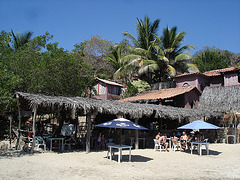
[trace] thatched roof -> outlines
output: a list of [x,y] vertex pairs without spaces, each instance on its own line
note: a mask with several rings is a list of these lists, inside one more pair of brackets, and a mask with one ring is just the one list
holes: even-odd
[[238,86],[218,87],[206,87],[203,92],[200,98],[199,107],[200,110],[205,110],[215,112],[223,112],[236,111],[240,111],[240,87],[238,84]]
[[217,113],[211,113],[204,111],[189,109],[180,108],[168,106],[164,106],[149,104],[142,104],[126,102],[119,101],[115,100],[116,101],[106,100],[100,100],[88,98],[78,97],[70,97],[54,96],[50,96],[17,92],[16,95],[19,99],[21,105],[28,104],[29,108],[33,108],[36,104],[39,109],[44,108],[50,110],[63,109],[61,108],[70,109],[75,109],[81,115],[85,115],[88,113],[92,113],[96,114],[99,113],[112,114],[116,115],[121,114],[127,116],[132,119],[155,116],[153,117],[158,118],[167,118],[172,119],[181,120],[187,117],[193,117],[198,118],[202,116],[209,117],[215,117],[221,115]]

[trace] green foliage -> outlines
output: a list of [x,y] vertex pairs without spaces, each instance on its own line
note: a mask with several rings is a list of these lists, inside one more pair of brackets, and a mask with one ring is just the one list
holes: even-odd
[[128,82],[127,85],[127,89],[123,94],[121,98],[125,98],[133,96],[137,94],[138,92],[138,90],[132,83]]
[[13,37],[13,48],[16,50],[22,47],[27,44],[27,43],[31,41],[31,37],[33,34],[33,32],[18,33],[15,35],[13,31],[14,30],[11,30],[11,34]]
[[231,60],[230,61],[231,53],[228,51],[223,51],[219,49],[207,47],[204,48],[204,49],[194,55],[193,63],[197,64],[198,68],[199,68],[200,72],[204,72],[212,70],[226,68],[230,66]]
[[[93,86],[94,80],[93,71],[92,67],[84,62],[81,54],[75,53],[70,53],[62,48],[58,48],[58,43],[49,43],[49,41],[52,37],[48,32],[31,40],[15,49],[12,48],[14,42],[11,38],[11,34],[6,32],[2,31],[0,35],[0,111],[0,115],[11,113],[16,106],[15,98],[13,100],[13,94],[17,91],[32,93],[39,93],[49,95],[78,96],[88,96],[89,90]],[[41,48],[45,48],[45,52],[40,52]]]
[[113,42],[105,40],[100,36],[93,36],[92,34],[91,39],[90,39],[80,43],[75,44],[75,49],[72,51],[76,54],[78,54],[78,56],[82,56],[83,60],[88,64],[93,67],[95,77],[99,77],[106,76],[110,80],[113,75],[113,71],[114,71],[111,65],[110,66],[104,58],[109,52],[110,52],[113,45]]
[[8,114],[16,110],[16,99],[13,98],[12,95],[17,87],[21,85],[22,79],[17,76],[13,73],[8,71],[4,66],[3,63],[0,62],[0,110],[0,115]]
[[145,91],[149,91],[151,88],[149,84],[145,81],[138,79],[140,80],[133,81],[132,84],[132,86],[133,84],[136,89],[137,87],[138,93],[140,93]]
[[133,35],[127,32],[123,32],[124,35],[133,41],[135,46],[130,53],[138,55],[137,59],[136,56],[127,63],[135,66],[138,72],[139,78],[146,81],[150,84],[158,82],[165,81],[174,76],[179,72],[180,73],[192,71],[198,71],[197,65],[187,62],[192,58],[190,54],[185,52],[196,47],[192,45],[181,46],[186,33],[184,32],[177,33],[177,28],[176,26],[170,29],[168,27],[163,30],[163,35],[159,37],[157,36],[157,32],[159,25],[160,20],[158,19],[152,23],[146,15],[144,21],[137,19],[137,38],[133,37]]

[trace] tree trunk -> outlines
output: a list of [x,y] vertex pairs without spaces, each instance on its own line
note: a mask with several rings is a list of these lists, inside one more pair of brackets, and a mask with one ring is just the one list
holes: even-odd
[[33,139],[31,152],[34,153],[34,150],[36,138],[36,128],[35,130],[36,126],[36,121],[37,109],[37,105],[34,105],[33,112],[34,113],[33,120],[33,125],[32,129],[33,135]]
[[16,144],[15,149],[18,150],[19,149],[19,145],[21,133],[20,128],[21,130],[21,110],[18,96],[17,98],[18,112],[18,118],[19,122],[18,131],[18,135]]
[[89,112],[86,116],[87,122],[87,130],[86,145],[86,152],[89,153],[90,151],[90,145],[91,131],[91,124],[92,126],[91,119],[91,115]]

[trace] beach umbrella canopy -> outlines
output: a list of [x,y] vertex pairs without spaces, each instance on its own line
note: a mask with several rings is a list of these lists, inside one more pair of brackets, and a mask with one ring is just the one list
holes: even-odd
[[114,119],[110,121],[96,125],[95,126],[95,127],[99,127],[116,128],[121,129],[120,140],[120,144],[121,146],[122,133],[122,129],[126,129],[139,130],[148,130],[148,128],[146,128],[127,119],[123,118],[117,118],[119,119]]
[[197,120],[192,122],[177,128],[178,129],[218,129],[221,128],[210,123],[205,122],[200,120]]
[[94,126],[99,127],[103,127],[114,128],[127,129],[131,129],[135,130],[133,129],[144,130],[148,130],[148,129],[144,127],[129,120],[124,118],[117,118],[119,119],[115,119],[104,123],[102,123]]

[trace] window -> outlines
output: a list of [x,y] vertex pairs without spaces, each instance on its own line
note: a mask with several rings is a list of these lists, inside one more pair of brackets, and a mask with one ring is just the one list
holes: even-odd
[[238,83],[240,83],[240,71],[238,74]]

